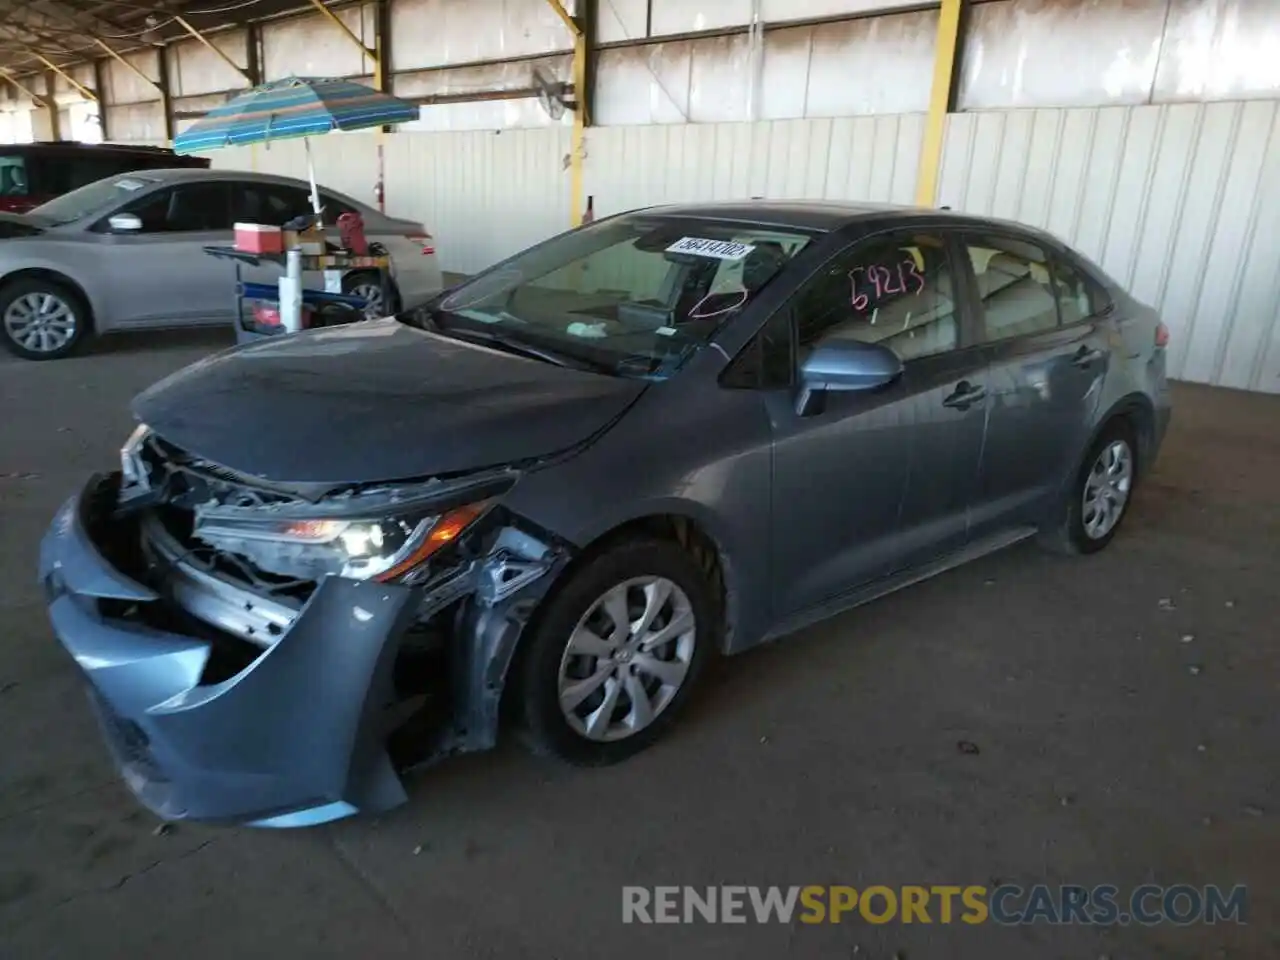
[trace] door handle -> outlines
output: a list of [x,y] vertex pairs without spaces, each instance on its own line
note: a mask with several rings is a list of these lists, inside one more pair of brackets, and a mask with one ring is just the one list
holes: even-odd
[[1102,359],[1104,355],[1103,351],[1085,346],[1081,346],[1077,352],[1073,355],[1071,362],[1076,366],[1082,368],[1086,368],[1096,361]]
[[986,395],[985,388],[971,384],[967,381],[961,381],[952,393],[942,401],[944,406],[960,410],[966,410],[972,405],[985,399]]

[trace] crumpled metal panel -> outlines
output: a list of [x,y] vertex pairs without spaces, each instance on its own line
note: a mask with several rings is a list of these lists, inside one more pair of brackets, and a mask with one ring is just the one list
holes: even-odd
[[[572,37],[552,7],[544,0],[397,0],[391,7],[390,59],[397,71],[463,64],[564,51],[572,49]],[[566,1],[565,6],[572,13],[574,4]]]
[[[173,97],[192,97],[211,93],[221,95],[227,90],[240,89],[248,86],[248,81],[220,57],[201,42],[191,39],[169,45],[169,57],[170,80]],[[206,38],[238,64],[247,67],[247,30],[232,30],[213,33]],[[225,96],[220,96],[220,101],[225,101]]]
[[957,101],[959,110],[1047,106],[1079,106],[1141,104],[1149,101],[1155,80],[1168,0],[1003,0],[971,6],[961,61],[962,68]]
[[1159,309],[1172,334],[1167,361],[1171,378],[1280,394],[1280,285],[1276,276],[1276,250],[1280,248],[1280,114],[1280,101],[1258,99],[1232,102],[960,113],[949,116],[937,202],[968,212],[1013,219],[1050,230],[1092,258],[1141,301]]
[[762,119],[780,119],[904,114],[927,111],[931,87],[938,16],[937,10],[908,13],[766,32],[765,42]]
[[938,12],[921,11],[904,14],[774,30],[764,33],[762,54],[753,55],[749,34],[678,41],[603,51],[600,56],[595,120],[598,125],[737,122],[758,119],[858,116],[923,112],[928,106]]
[[1280,96],[1280,4],[1275,0],[1003,0],[972,5],[963,50],[958,105],[960,110],[1026,107],[1064,107],[1242,99]]
[[1154,100],[1158,102],[1197,100],[1224,100],[1280,96],[1280,0],[1171,0],[1171,8],[1155,81]]

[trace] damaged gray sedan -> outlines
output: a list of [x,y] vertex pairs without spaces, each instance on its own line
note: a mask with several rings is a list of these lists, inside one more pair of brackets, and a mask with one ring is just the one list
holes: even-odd
[[79,666],[126,784],[159,816],[279,827],[311,825],[404,802],[403,772],[453,753],[489,749],[508,720],[537,751],[586,765],[616,762],[649,745],[678,714],[711,656],[740,651],[1032,535],[1065,553],[1093,553],[1111,541],[1169,423],[1164,324],[1084,258],[1040,231],[935,211],[811,204],[758,203],[650,209],[608,219],[548,240],[402,316],[273,339],[214,355],[140,394],[118,469],[94,477],[61,508],[41,547],[40,574],[54,631]]

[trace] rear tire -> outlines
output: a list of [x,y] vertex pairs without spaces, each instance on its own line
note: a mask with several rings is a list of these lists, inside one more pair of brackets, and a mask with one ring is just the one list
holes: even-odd
[[1089,449],[1059,508],[1059,522],[1053,527],[1042,532],[1040,543],[1054,552],[1070,555],[1092,554],[1104,549],[1116,535],[1128,513],[1137,479],[1137,445],[1135,432],[1126,419],[1115,419],[1106,426]]
[[[358,271],[343,277],[342,288],[343,294],[368,297],[375,291],[379,302],[382,297],[382,280],[376,272]],[[369,308],[364,313],[365,319],[377,319],[394,314],[400,310],[400,298],[393,279],[388,284],[391,303]]]
[[29,360],[55,360],[75,353],[87,339],[91,325],[90,312],[87,305],[77,292],[68,285],[38,277],[17,279],[0,287],[0,339],[12,353]]
[[581,565],[547,602],[519,662],[516,679],[526,744],[537,754],[553,756],[579,766],[603,766],[621,761],[652,745],[674,720],[690,695],[719,642],[722,627],[720,614],[705,576],[693,557],[675,542],[647,538],[622,542]]

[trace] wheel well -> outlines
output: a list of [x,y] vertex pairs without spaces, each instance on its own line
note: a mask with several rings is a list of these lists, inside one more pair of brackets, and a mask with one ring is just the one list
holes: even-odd
[[[355,281],[367,278],[375,282],[381,282],[379,271],[370,269],[359,269],[348,272],[343,278],[344,289]],[[387,277],[389,290],[397,299],[400,295],[398,285],[394,276]]]
[[1113,423],[1120,421],[1126,422],[1135,435],[1138,447],[1136,454],[1136,467],[1139,472],[1143,472],[1149,459],[1149,452],[1154,440],[1156,422],[1154,408],[1148,398],[1139,394],[1135,394],[1125,398],[1115,405],[1103,422],[1099,430],[1099,434]]
[[692,556],[704,573],[726,628],[722,643],[727,644],[732,630],[726,564],[722,548],[700,523],[688,516],[677,514],[653,514],[633,519],[614,527],[591,542],[574,561],[574,565],[583,563],[621,541],[643,536],[674,542]]
[[13,283],[20,282],[24,280],[45,280],[66,288],[76,295],[85,311],[85,320],[88,327],[92,329],[94,321],[91,301],[82,287],[69,277],[55,270],[39,268],[25,268],[6,274],[0,282],[0,287],[6,287]]
[[[705,573],[725,629],[721,639],[722,649],[727,649],[734,627],[726,563],[722,549],[710,534],[692,518],[677,514],[653,514],[629,520],[605,532],[586,545],[561,572],[550,593],[541,600],[536,611],[524,627],[525,636],[534,629],[550,597],[558,585],[568,581],[575,571],[618,543],[630,539],[646,537],[674,542],[691,555]],[[518,697],[512,684],[504,683],[500,708],[503,716],[509,718]],[[508,678],[516,672],[528,648],[523,634],[506,672]]]

